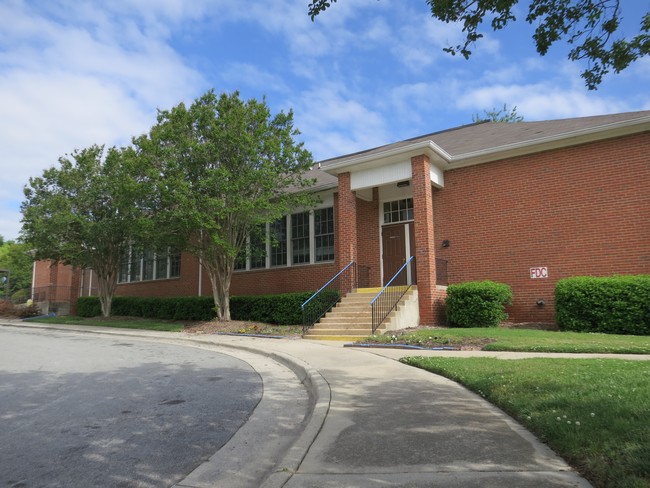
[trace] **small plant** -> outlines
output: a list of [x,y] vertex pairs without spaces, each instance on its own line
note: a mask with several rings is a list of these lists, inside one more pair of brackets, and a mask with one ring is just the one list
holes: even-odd
[[508,316],[504,309],[505,306],[512,303],[512,291],[508,285],[487,280],[480,282],[468,282],[449,286],[447,290],[446,307],[448,322],[453,327],[498,327],[501,322],[506,320]]

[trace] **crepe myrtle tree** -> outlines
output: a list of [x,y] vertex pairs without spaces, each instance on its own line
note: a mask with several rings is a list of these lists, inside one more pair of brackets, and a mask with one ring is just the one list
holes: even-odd
[[229,300],[231,280],[237,257],[245,248],[247,237],[265,223],[274,221],[298,208],[308,208],[317,202],[315,197],[306,191],[312,182],[304,176],[313,164],[312,154],[294,139],[300,134],[293,126],[293,112],[272,114],[265,100],[242,100],[238,92],[217,95],[211,89],[188,107],[182,103],[169,110],[159,111],[157,123],[148,133],[134,140],[135,146],[152,170],[150,176],[152,184],[150,210],[161,240],[196,256],[210,278],[218,320],[230,320]]
[[[581,74],[588,89],[596,89],[605,75],[611,71],[619,73],[636,60],[650,53],[650,10],[639,19],[639,31],[631,37],[621,37],[619,29],[622,17],[621,0],[426,0],[433,17],[443,22],[461,24],[465,41],[455,46],[448,46],[443,50],[453,55],[460,54],[467,60],[472,53],[469,47],[484,36],[480,31],[486,23],[495,31],[503,29],[517,20],[513,11],[517,5],[527,6],[526,22],[535,26],[533,38],[537,52],[542,56],[546,54],[552,45],[559,41],[565,41],[570,47],[568,59],[572,61],[586,60],[588,66]],[[338,0],[312,0],[308,6],[308,12],[312,20]]]
[[139,175],[139,161],[132,148],[111,148],[104,152],[104,146],[95,145],[81,150],[76,150],[70,155],[59,159],[59,166],[46,169],[41,177],[32,177],[24,189],[25,199],[21,205],[22,219],[21,239],[33,249],[35,260],[47,260],[83,268],[92,268],[97,275],[99,296],[103,316],[109,316],[117,281],[119,266],[126,246],[133,241],[148,225],[148,216],[143,214],[143,209],[135,203],[141,193]]

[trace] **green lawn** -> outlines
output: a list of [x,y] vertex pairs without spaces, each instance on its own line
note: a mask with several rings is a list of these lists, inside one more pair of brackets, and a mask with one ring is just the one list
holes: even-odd
[[362,342],[399,343],[430,347],[445,346],[460,347],[464,345],[480,346],[483,350],[496,351],[541,352],[650,354],[650,336],[640,336],[588,333],[564,332],[526,329],[502,328],[436,328],[434,329],[422,329],[400,335],[373,336]]
[[30,319],[31,322],[58,324],[64,324],[86,326],[95,326],[119,328],[177,332],[183,331],[184,325],[181,323],[149,319],[140,319],[108,318],[104,319],[100,318],[83,318],[72,316],[58,316],[52,317],[34,319]]
[[491,358],[438,358],[411,357],[402,359],[402,362],[445,376],[466,386],[507,412],[546,443],[591,482],[595,487],[624,488],[650,487],[650,361],[627,361],[615,359],[548,359],[502,360]]

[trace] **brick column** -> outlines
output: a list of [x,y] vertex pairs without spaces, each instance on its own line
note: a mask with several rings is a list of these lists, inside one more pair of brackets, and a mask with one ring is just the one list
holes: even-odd
[[420,321],[420,325],[434,325],[435,321],[434,305],[436,285],[435,249],[432,195],[430,172],[430,162],[428,156],[420,155],[411,158],[412,174],[412,183],[414,214],[414,230],[415,236],[417,281]]
[[348,264],[352,260],[357,261],[357,220],[356,197],[350,186],[350,173],[346,172],[338,175],[338,193],[335,200],[336,209],[336,258],[337,266],[339,270]]

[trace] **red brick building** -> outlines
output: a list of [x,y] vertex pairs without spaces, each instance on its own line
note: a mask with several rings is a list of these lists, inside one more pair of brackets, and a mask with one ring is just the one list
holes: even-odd
[[[323,202],[314,210],[298,212],[266,228],[276,236],[275,243],[252,243],[266,250],[265,255],[241,261],[232,283],[232,295],[316,290],[351,260],[357,264],[360,285],[382,286],[410,255],[416,258],[408,277],[418,285],[420,324],[432,324],[444,321],[442,306],[446,283],[491,279],[511,285],[515,301],[508,311],[513,321],[551,322],[554,318],[553,290],[558,279],[572,276],[650,273],[650,111],[537,122],[471,124],[323,161],[311,172],[318,179],[314,188]],[[210,295],[210,284],[195,258],[183,256],[137,256],[124,266],[117,295]],[[51,284],[53,272],[38,272],[45,263],[37,263],[35,287]],[[78,277],[75,287],[83,288]]]

